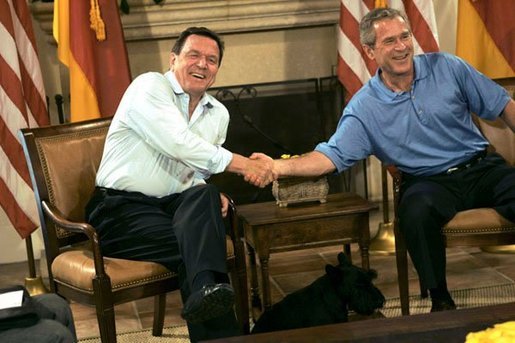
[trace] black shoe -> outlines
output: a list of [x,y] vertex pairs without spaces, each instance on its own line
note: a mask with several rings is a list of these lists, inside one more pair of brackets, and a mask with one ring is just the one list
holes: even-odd
[[451,299],[444,300],[440,299],[432,299],[432,305],[431,312],[438,312],[442,311],[455,310],[456,306],[453,300]]
[[234,290],[229,284],[223,283],[211,284],[205,285],[198,291],[191,294],[185,304],[181,314],[182,318],[191,323],[198,323],[221,316],[232,309],[234,302]]

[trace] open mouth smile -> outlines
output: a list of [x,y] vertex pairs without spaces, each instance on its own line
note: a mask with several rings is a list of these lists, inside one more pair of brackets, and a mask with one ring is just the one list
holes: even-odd
[[202,79],[202,80],[206,78],[206,76],[201,74],[195,73],[191,73],[192,76],[198,79]]

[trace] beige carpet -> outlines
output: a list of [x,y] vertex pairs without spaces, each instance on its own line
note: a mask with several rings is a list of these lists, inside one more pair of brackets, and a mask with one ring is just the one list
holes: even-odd
[[[454,290],[450,291],[458,309],[463,308],[472,308],[505,303],[515,302],[515,284],[509,282],[508,284],[496,285],[488,287]],[[410,314],[414,314],[429,313],[431,306],[431,302],[429,298],[422,299],[420,296],[410,296]],[[381,312],[385,317],[396,317],[401,315],[401,311],[399,298],[387,299],[386,303]]]
[[[512,302],[515,302],[515,283],[506,284],[472,289],[450,290],[458,308],[468,308]],[[122,333],[117,336],[118,343],[159,343],[163,342],[178,343],[184,343],[189,342],[188,332],[186,326],[178,326],[165,328],[161,337],[154,337],[151,333],[151,329],[134,332]],[[431,305],[429,298],[421,299],[420,296],[410,296],[410,314],[428,313],[430,309]],[[395,317],[401,315],[400,304],[399,298],[387,299],[385,306],[380,312],[386,317]],[[100,338],[89,338],[80,340],[79,343],[100,343]]]
[[[163,329],[163,335],[159,337],[152,336],[151,329],[132,332],[122,333],[117,335],[117,343],[160,343],[164,342],[171,343],[190,343],[189,338],[188,331],[186,326],[176,326],[172,327],[168,327]],[[79,340],[79,343],[101,343],[100,338],[88,338]]]

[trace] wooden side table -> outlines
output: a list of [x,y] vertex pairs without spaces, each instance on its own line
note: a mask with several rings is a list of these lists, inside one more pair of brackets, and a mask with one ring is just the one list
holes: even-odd
[[243,225],[244,231],[244,238],[247,246],[250,259],[252,303],[253,307],[260,306],[260,304],[255,255],[260,259],[264,308],[267,311],[271,306],[271,296],[268,264],[271,253],[333,245],[344,244],[346,254],[350,255],[349,243],[358,243],[360,248],[363,268],[369,269],[369,247],[370,243],[369,220],[369,212],[378,206],[353,193],[341,193],[329,195],[326,203],[309,203],[293,204],[286,207],[280,207],[274,202],[255,203],[237,206],[237,214]]

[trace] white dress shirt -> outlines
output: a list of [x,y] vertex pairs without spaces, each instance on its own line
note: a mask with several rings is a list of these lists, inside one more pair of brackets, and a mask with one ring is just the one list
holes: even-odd
[[97,186],[126,191],[137,191],[149,196],[160,197],[175,193],[179,193],[193,186],[204,183],[210,175],[223,172],[232,159],[232,153],[221,146],[225,141],[229,119],[229,115],[226,107],[209,94],[205,94],[199,103],[190,119],[188,113],[189,95],[184,92],[172,71],[163,74],[151,72],[140,75],[132,82],[123,96],[109,129],[100,166],[96,179]]

